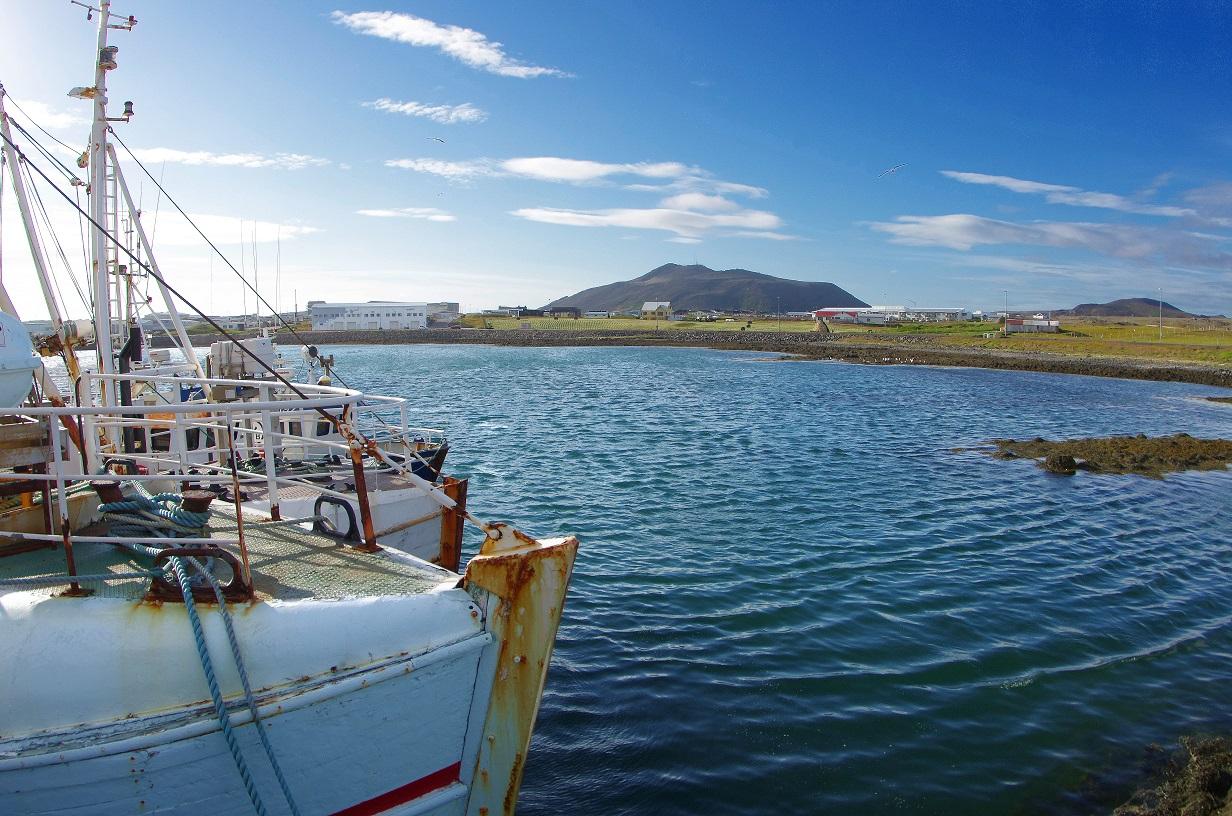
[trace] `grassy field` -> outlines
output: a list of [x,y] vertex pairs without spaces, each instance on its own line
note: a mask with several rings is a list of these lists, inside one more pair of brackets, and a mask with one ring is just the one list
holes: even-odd
[[[998,349],[1027,352],[1038,351],[1089,357],[1132,357],[1144,359],[1232,364],[1232,319],[1164,319],[1162,334],[1157,320],[1129,318],[1087,318],[1062,321],[1062,332],[1054,334],[1019,334],[1001,337],[997,324],[966,322],[888,326],[868,326],[837,323],[830,326],[835,333],[872,342],[892,344],[908,336],[925,337],[930,345],[960,349]],[[518,319],[472,315],[464,319],[464,324],[475,328],[518,329],[524,324],[537,331],[575,331],[606,330],[678,332],[702,331],[741,331],[797,333],[816,331],[813,321],[762,319],[706,322],[641,320],[633,318],[532,318]]]
[[[519,319],[474,315],[468,315],[462,321],[464,325],[474,328],[485,328],[500,329],[519,329],[525,322],[532,330],[543,331],[555,330],[572,331],[605,330],[670,331],[738,331],[749,323],[748,319],[733,319],[731,323],[721,320],[712,322],[643,320],[629,317],[607,318],[561,318],[557,319],[533,317]],[[753,321],[747,331],[770,332],[808,332],[816,330],[814,321],[759,319]]]

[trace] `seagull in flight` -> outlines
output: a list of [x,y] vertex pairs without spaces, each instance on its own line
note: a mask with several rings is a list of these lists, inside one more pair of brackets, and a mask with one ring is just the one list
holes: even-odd
[[895,174],[898,170],[906,165],[906,163],[901,163],[894,166],[883,171],[878,177],[879,179],[883,177],[888,175]]
[[434,140],[441,143],[445,143],[445,140],[441,138],[437,137],[425,137],[430,140]]

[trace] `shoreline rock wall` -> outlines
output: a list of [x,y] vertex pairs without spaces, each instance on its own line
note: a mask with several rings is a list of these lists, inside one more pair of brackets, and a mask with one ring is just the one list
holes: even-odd
[[[1175,381],[1232,388],[1232,367],[1126,358],[1082,357],[1043,352],[1029,352],[941,347],[922,336],[900,335],[887,342],[870,342],[863,336],[811,332],[796,333],[687,330],[533,330],[432,329],[416,330],[301,332],[298,339],[286,331],[275,335],[277,344],[293,348],[304,342],[323,346],[340,345],[483,344],[530,347],[599,346],[670,346],[755,351],[798,355],[805,358],[867,364],[906,364],[952,366],[1074,374],[1157,381]],[[223,338],[209,333],[193,337],[195,345],[206,346]]]

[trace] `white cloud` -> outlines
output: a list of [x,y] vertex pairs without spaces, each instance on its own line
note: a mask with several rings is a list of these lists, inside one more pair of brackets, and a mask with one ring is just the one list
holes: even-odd
[[205,151],[186,151],[168,148],[133,149],[133,154],[141,161],[147,163],[156,163],[165,162],[196,166],[216,166],[254,168],[263,168],[274,167],[293,170],[330,165],[329,160],[298,153],[279,153],[269,156],[253,153],[218,154]]
[[468,180],[475,177],[496,175],[491,162],[485,159],[465,161],[450,161],[420,158],[421,159],[408,159],[386,160],[385,166],[410,170],[416,172],[435,175],[454,180]]
[[1120,259],[1190,266],[1223,272],[1232,270],[1232,254],[1212,248],[1212,238],[1185,231],[1133,225],[1072,222],[1043,222],[1015,223],[991,219],[969,214],[951,214],[939,216],[900,216],[893,222],[872,222],[871,228],[891,235],[894,243],[925,246],[941,246],[965,251],[979,245],[1027,245],[1081,249]]
[[453,25],[441,25],[426,19],[407,14],[388,11],[348,13],[334,10],[332,17],[335,23],[345,26],[355,32],[416,46],[433,47],[471,67],[504,76],[527,78],[546,76],[568,77],[572,75],[558,69],[530,65],[505,55],[503,44],[489,40],[484,34],[475,30]]
[[789,241],[800,240],[799,236],[790,235],[781,233],[764,231],[736,231],[729,234],[733,236],[758,238],[763,239],[779,241]]
[[939,173],[963,183],[998,186],[1019,193],[1029,193],[1070,192],[1079,189],[1073,187],[1023,180],[1010,177],[958,171],[943,170]]
[[675,234],[676,238],[699,239],[711,230],[736,229],[752,230],[760,233],[778,229],[782,223],[778,216],[770,212],[755,210],[740,210],[728,213],[703,213],[670,208],[582,210],[551,208],[524,208],[510,212],[515,216],[536,222],[579,227],[618,227],[669,231]]
[[723,194],[734,194],[763,199],[768,193],[764,188],[717,180],[706,170],[679,162],[646,162],[612,163],[557,157],[539,156],[497,160],[485,158],[454,162],[428,158],[386,160],[387,166],[442,176],[454,180],[470,179],[481,176],[522,178],[559,183],[584,184],[603,184],[614,178],[628,175],[658,180],[662,183],[637,183],[623,185],[625,190],[661,194],[700,194],[717,203]]
[[1200,207],[1204,207],[1222,213],[1232,213],[1232,182],[1218,182],[1187,191],[1184,195],[1184,199],[1189,203]]
[[942,170],[941,174],[963,183],[995,186],[1022,194],[1042,194],[1049,203],[1096,208],[1110,209],[1130,213],[1171,217],[1195,216],[1196,212],[1192,209],[1172,206],[1141,203],[1121,195],[1083,190],[1077,187],[1038,182],[1003,176],[947,170]]
[[[300,224],[241,219],[231,216],[204,214],[192,214],[191,219],[216,245],[238,245],[242,240],[245,245],[256,243],[274,243],[278,241],[291,241],[320,232],[317,228]],[[164,209],[156,219],[146,215],[142,220],[156,251],[161,247],[206,247],[205,243],[193,228],[176,211]]]
[[665,208],[718,212],[731,211],[739,209],[739,205],[726,199],[721,196],[698,193],[684,193],[663,199],[660,203]]
[[371,217],[388,218],[405,218],[420,219],[438,222],[451,222],[456,220],[456,216],[437,208],[419,207],[406,207],[408,208],[385,209],[358,209],[357,214]]
[[487,118],[486,112],[470,103],[465,103],[458,105],[427,105],[416,101],[397,102],[388,98],[383,98],[362,104],[366,107],[388,112],[423,118],[442,124],[481,122]]
[[676,178],[689,172],[690,168],[678,162],[650,163],[645,162],[617,164],[553,157],[529,157],[506,160],[500,164],[504,170],[513,175],[549,181],[568,182],[582,182],[593,181],[614,175],[635,175],[650,178]]
[[[67,110],[38,101],[9,97],[10,109],[10,115],[16,114],[15,118],[23,124],[34,123],[49,130],[62,130],[76,127],[87,128],[91,122],[92,105],[81,102],[72,110]],[[84,141],[89,135],[84,129],[80,135]]]

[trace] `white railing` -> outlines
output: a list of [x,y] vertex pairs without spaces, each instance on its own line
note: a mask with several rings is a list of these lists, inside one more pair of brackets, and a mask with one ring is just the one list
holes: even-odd
[[[70,575],[76,575],[71,540],[119,541],[108,536],[83,539],[72,535],[68,491],[70,483],[116,483],[125,481],[229,485],[237,497],[243,485],[265,487],[272,519],[278,520],[279,492],[292,487],[358,504],[364,524],[366,546],[375,549],[363,457],[372,453],[369,464],[401,475],[444,507],[453,507],[455,500],[439,493],[437,486],[409,472],[421,449],[445,443],[443,431],[409,427],[406,399],[368,396],[357,390],[297,383],[298,395],[275,381],[171,376],[146,371],[127,374],[82,374],[82,392],[88,394],[104,382],[118,394],[120,383],[129,383],[137,399],[157,402],[127,406],[23,406],[11,412],[24,417],[46,417],[51,446],[44,472],[21,473],[20,478],[54,487],[60,525],[59,535],[53,535],[54,524],[42,534],[4,534],[4,538],[63,542]],[[322,456],[323,468],[295,476],[287,464],[308,461],[310,455]],[[350,480],[355,488],[337,486],[337,478]],[[245,552],[242,526],[238,545]]]
[[[153,395],[162,402],[128,406],[40,406],[15,409],[14,414],[49,417],[52,439],[51,473],[22,475],[35,480],[54,481],[60,490],[70,481],[189,481],[200,484],[264,485],[271,508],[278,508],[280,489],[294,487],[341,499],[356,497],[321,483],[357,477],[353,443],[337,431],[338,422],[411,465],[420,450],[445,443],[443,431],[409,426],[406,399],[369,396],[351,389],[297,383],[300,396],[275,381],[163,376],[143,372],[127,374],[83,374],[82,392],[89,393],[102,380],[145,388],[135,399]],[[62,457],[65,420],[78,426],[84,451],[70,450]],[[317,464],[317,471],[306,474],[279,473],[280,468],[301,463]],[[227,401],[212,401],[193,395],[192,388],[211,391],[211,396],[236,397]],[[264,472],[255,472],[243,463],[255,463]]]

